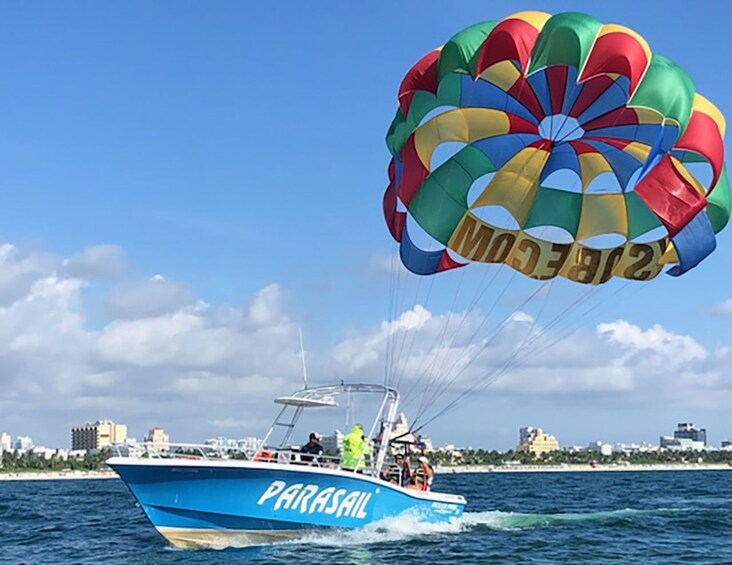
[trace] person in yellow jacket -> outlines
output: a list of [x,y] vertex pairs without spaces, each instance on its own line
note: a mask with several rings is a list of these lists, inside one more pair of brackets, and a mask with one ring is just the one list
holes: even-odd
[[348,434],[343,437],[341,467],[346,470],[354,470],[357,466],[360,469],[365,467],[367,457],[370,453],[370,447],[367,441],[361,424],[356,424]]

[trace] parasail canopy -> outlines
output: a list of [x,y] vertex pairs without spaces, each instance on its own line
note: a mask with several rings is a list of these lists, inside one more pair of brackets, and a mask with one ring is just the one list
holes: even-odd
[[[385,139],[392,157],[383,205],[388,228],[399,245],[402,263],[415,274],[429,275],[463,266],[466,261],[503,264],[532,278],[543,281],[559,276],[581,283],[602,284],[614,277],[650,281],[669,264],[668,274],[677,276],[693,268],[715,249],[715,235],[727,224],[730,213],[730,185],[724,165],[724,117],[712,103],[696,92],[691,76],[667,58],[653,53],[644,39],[632,30],[578,13],[520,12],[502,20],[479,23],[456,34],[445,45],[425,55],[405,75],[398,92],[399,107]],[[442,248],[428,252],[415,245],[407,230],[407,214]],[[490,223],[481,210],[497,206],[509,213],[518,227],[510,229]],[[434,154],[442,144],[461,143],[460,151],[433,168]],[[561,231],[568,238],[557,242],[535,235],[541,226]],[[701,182],[690,163],[706,163],[710,171],[708,182]],[[607,173],[615,180],[611,189],[597,190],[594,181]],[[623,243],[601,247],[590,243],[610,233]],[[561,170],[564,179],[558,185],[548,177]]]

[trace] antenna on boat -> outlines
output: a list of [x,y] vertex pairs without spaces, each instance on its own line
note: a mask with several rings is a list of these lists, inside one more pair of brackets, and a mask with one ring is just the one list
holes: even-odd
[[308,388],[307,375],[304,346],[303,343],[302,329],[298,327],[301,353],[302,364],[303,374],[304,388],[306,389]]

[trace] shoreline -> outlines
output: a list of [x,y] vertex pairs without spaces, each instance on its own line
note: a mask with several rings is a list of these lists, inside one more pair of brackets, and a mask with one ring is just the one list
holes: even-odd
[[9,472],[0,472],[0,481],[48,480],[67,480],[90,479],[116,479],[120,477],[112,470],[106,471],[83,471],[77,470],[75,471],[31,471]]
[[[435,466],[434,470],[436,474],[491,473],[532,473],[563,472],[614,472],[641,471],[645,472],[656,471],[714,471],[725,470],[732,471],[732,466],[724,463],[709,464],[690,463],[686,464],[653,464],[621,465],[600,465],[593,467],[587,464],[543,465],[523,465],[503,466],[475,465]],[[38,471],[0,472],[0,481],[68,480],[109,479],[118,479],[118,475],[113,470],[99,471],[78,471]]]
[[702,463],[674,464],[667,464],[598,465],[594,467],[588,464],[542,465],[524,465],[502,466],[476,465],[435,466],[435,473],[440,474],[485,473],[516,473],[539,472],[612,472],[635,471],[677,471],[732,470],[731,465],[724,463]]

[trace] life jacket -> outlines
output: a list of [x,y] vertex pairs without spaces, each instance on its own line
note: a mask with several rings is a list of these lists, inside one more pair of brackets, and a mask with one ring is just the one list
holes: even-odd
[[394,463],[388,465],[385,471],[384,475],[387,480],[396,482],[397,484],[401,484],[401,477],[402,475],[400,467]]
[[254,461],[270,462],[273,460],[271,451],[265,450],[261,450],[254,455],[253,460]]
[[413,474],[415,482],[420,488],[420,490],[425,491],[429,491],[433,480],[434,474],[425,480],[425,474],[423,469],[420,464],[415,470]]

